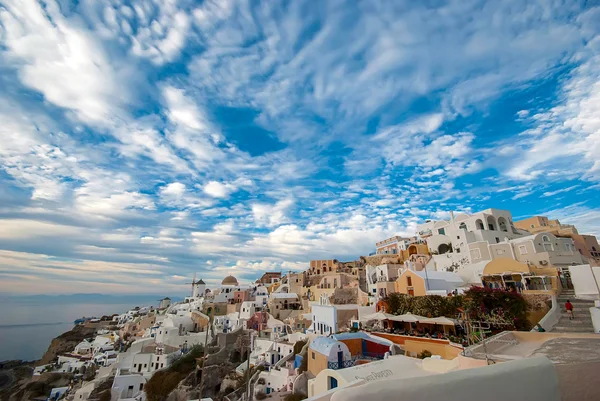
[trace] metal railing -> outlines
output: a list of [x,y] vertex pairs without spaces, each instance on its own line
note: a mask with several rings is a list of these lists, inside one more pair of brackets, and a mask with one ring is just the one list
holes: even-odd
[[328,362],[328,369],[332,369],[335,370],[347,368],[352,367],[356,364],[354,359],[344,361],[340,362]]
[[352,358],[348,360],[342,361],[342,363],[336,362],[328,362],[328,369],[339,370],[337,369],[342,369],[355,366],[357,360],[379,360],[384,359],[384,354],[380,353],[363,352],[363,353],[352,356]]

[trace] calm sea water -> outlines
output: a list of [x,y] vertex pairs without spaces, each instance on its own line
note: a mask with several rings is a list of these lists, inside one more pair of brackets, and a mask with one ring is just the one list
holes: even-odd
[[106,304],[94,303],[84,303],[80,302],[68,304],[62,303],[53,303],[47,300],[41,301],[29,301],[23,302],[4,299],[0,303],[0,361],[16,359],[27,360],[36,360],[42,357],[53,338],[73,328],[73,321],[84,316],[99,316],[117,313],[123,313],[135,306],[144,304],[135,302],[124,304],[110,303]]

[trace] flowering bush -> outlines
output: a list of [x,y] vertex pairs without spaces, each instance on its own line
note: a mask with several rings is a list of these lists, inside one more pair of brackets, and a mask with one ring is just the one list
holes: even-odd
[[385,301],[389,308],[386,312],[398,315],[408,313],[429,317],[435,317],[444,316],[452,318],[458,317],[461,312],[468,313],[470,319],[489,322],[493,331],[502,330],[530,330],[530,324],[527,320],[527,314],[530,308],[529,304],[521,294],[502,290],[479,287],[472,287],[462,295],[447,297],[432,295],[415,297],[405,294],[392,293]]

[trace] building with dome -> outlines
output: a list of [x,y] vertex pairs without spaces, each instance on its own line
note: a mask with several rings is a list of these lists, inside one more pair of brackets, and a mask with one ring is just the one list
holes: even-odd
[[230,275],[223,279],[221,284],[224,286],[229,286],[231,285],[236,286],[238,285],[238,281],[234,276]]
[[214,303],[234,303],[235,293],[237,292],[244,291],[248,291],[251,287],[247,285],[240,285],[237,279],[233,276],[229,275],[222,280],[221,287],[215,293]]

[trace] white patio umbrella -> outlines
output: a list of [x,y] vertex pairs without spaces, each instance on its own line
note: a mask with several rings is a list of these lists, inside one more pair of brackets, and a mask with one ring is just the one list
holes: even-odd
[[393,316],[393,320],[401,322],[414,323],[427,319],[427,318],[422,316],[411,314],[413,313],[409,313],[405,314]]
[[456,321],[453,319],[445,317],[437,317],[435,318],[426,318],[418,321],[421,323],[437,324],[440,325],[452,326],[456,325]]
[[378,320],[378,321],[387,320],[393,320],[392,318],[396,317],[393,315],[382,312],[378,312],[364,316],[359,320],[363,321]]

